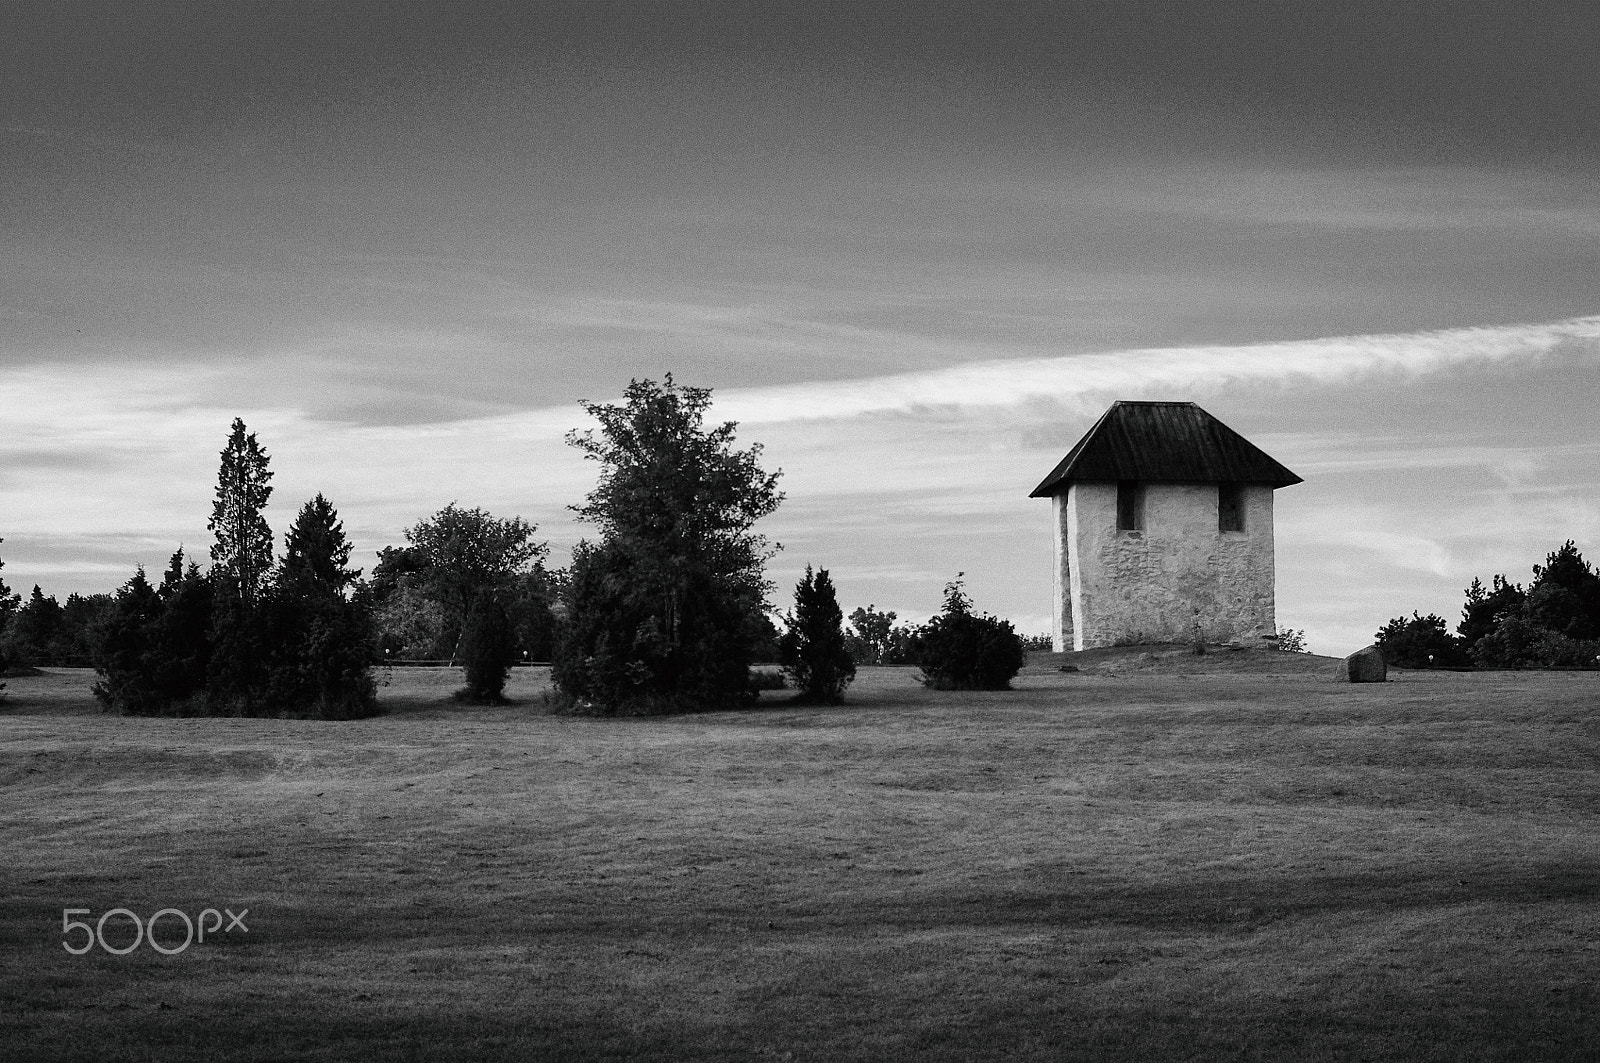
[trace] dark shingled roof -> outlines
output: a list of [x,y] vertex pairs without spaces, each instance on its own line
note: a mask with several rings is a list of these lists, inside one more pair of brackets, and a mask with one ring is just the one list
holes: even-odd
[[1133,481],[1265,483],[1277,488],[1302,483],[1302,479],[1194,403],[1116,401],[1029,496],[1047,497],[1064,492],[1071,481]]

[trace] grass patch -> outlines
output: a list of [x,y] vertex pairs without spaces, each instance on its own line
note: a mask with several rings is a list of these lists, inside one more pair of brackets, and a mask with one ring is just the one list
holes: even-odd
[[[1334,684],[1331,664],[1249,652],[1231,673],[1205,657],[1139,649],[1062,674],[1056,655],[1038,655],[1007,692],[943,694],[921,687],[912,668],[861,668],[846,706],[800,708],[773,691],[754,710],[663,718],[595,719],[548,714],[544,669],[513,669],[505,707],[453,703],[459,670],[398,668],[379,694],[390,714],[362,721],[118,718],[96,712],[85,671],[13,679],[0,710],[0,843],[0,1057],[36,1060],[518,1059],[1593,1059],[1600,1054],[1600,710],[1600,676],[1580,673],[1406,673],[1387,685]],[[67,956],[59,929],[64,909],[250,908],[249,933],[220,936],[179,955]]]

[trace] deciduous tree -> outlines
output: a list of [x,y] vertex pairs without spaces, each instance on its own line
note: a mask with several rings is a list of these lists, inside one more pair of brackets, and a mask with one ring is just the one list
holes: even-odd
[[676,385],[669,374],[664,383],[633,380],[621,405],[583,403],[600,429],[569,433],[568,442],[601,466],[599,481],[577,513],[599,530],[599,543],[581,545],[575,554],[567,596],[569,618],[555,662],[555,678],[576,704],[600,713],[678,711],[747,702],[748,668],[761,627],[752,618],[762,612],[770,587],[763,570],[773,548],[752,526],[779,505],[778,475],[760,469],[760,446],[735,449],[735,423],[705,426],[711,390]]
[[489,595],[503,602],[515,584],[536,573],[548,551],[547,544],[532,540],[537,527],[519,517],[497,518],[479,508],[460,508],[453,502],[405,532],[410,547],[396,558],[409,570],[398,581],[418,588],[438,603],[446,616],[446,637],[456,649],[475,603]]

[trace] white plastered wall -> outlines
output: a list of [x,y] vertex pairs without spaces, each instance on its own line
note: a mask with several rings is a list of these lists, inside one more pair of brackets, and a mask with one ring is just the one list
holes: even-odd
[[1068,498],[1066,494],[1058,494],[1051,497],[1052,506],[1054,554],[1052,598],[1052,647],[1055,652],[1063,652],[1074,649],[1074,625],[1072,607],[1070,563],[1071,551],[1067,525],[1068,515]]
[[1262,484],[1243,487],[1244,532],[1221,532],[1218,528],[1218,485],[1153,483],[1143,484],[1143,530],[1117,531],[1117,485],[1113,482],[1075,482],[1064,498],[1056,496],[1057,646],[1063,650],[1151,642],[1186,642],[1193,638],[1197,618],[1205,641],[1217,643],[1238,640],[1259,646],[1263,636],[1275,634],[1273,510],[1273,489]]

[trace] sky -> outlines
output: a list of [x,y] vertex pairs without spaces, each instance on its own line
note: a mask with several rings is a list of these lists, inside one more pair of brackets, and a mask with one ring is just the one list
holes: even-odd
[[960,571],[978,607],[1046,632],[1050,607],[1050,503],[1026,496],[1114,399],[1195,400],[1305,479],[1276,493],[1278,620],[1323,653],[1348,654],[1411,609],[1457,619],[1466,583],[1502,571],[1518,581],[1567,538],[1600,556],[1600,85],[1591,59],[1600,19],[1592,5],[1453,3],[669,3],[13,2],[0,16],[0,578],[57,596],[110,590],[180,546],[203,559],[219,452],[237,415],[271,453],[275,492],[267,517],[281,538],[299,505],[320,490],[338,507],[362,565],[448,501],[536,521],[557,565],[589,530],[572,515],[596,474],[563,437],[587,423],[579,401],[618,402],[630,378],[663,378],[715,389],[714,418],[736,420],[788,496],[760,529],[784,547],[768,567],[782,607],[806,564],[829,568],[846,610],[869,603],[921,620]]

